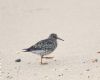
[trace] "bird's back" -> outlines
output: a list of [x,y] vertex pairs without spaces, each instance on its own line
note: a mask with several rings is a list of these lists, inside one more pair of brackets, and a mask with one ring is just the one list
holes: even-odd
[[51,51],[51,52],[54,51],[57,46],[57,41],[52,39],[44,39],[46,40],[42,40],[37,43],[34,45],[26,49],[25,50],[24,48],[25,52],[29,52],[38,50]]

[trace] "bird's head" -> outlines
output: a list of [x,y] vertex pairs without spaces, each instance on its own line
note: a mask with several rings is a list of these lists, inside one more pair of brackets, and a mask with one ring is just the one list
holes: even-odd
[[57,39],[64,41],[64,40],[58,37],[57,34],[53,33],[51,34],[50,34],[49,38],[54,39],[58,40]]

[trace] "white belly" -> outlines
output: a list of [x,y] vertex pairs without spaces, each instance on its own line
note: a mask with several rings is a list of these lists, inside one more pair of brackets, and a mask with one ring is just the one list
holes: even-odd
[[38,55],[46,55],[52,52],[48,52],[43,50],[36,50],[31,52]]

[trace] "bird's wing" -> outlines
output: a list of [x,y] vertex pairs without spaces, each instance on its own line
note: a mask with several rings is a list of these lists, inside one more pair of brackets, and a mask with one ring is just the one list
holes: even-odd
[[45,39],[45,40],[40,41],[34,45],[33,44],[34,50],[44,50],[51,49],[53,44],[52,40]]
[[35,50],[46,50],[50,49],[48,50],[53,49],[53,45],[52,47],[53,43],[52,40],[44,39],[46,40],[42,40],[37,43],[34,45],[26,49],[24,49],[25,51],[23,52],[29,52]]

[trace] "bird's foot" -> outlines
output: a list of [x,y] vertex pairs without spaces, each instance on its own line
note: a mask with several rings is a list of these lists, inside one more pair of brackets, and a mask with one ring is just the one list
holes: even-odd
[[41,65],[47,65],[49,63],[44,62],[46,63],[41,63]]
[[44,57],[42,58],[49,59],[53,59],[55,57]]

